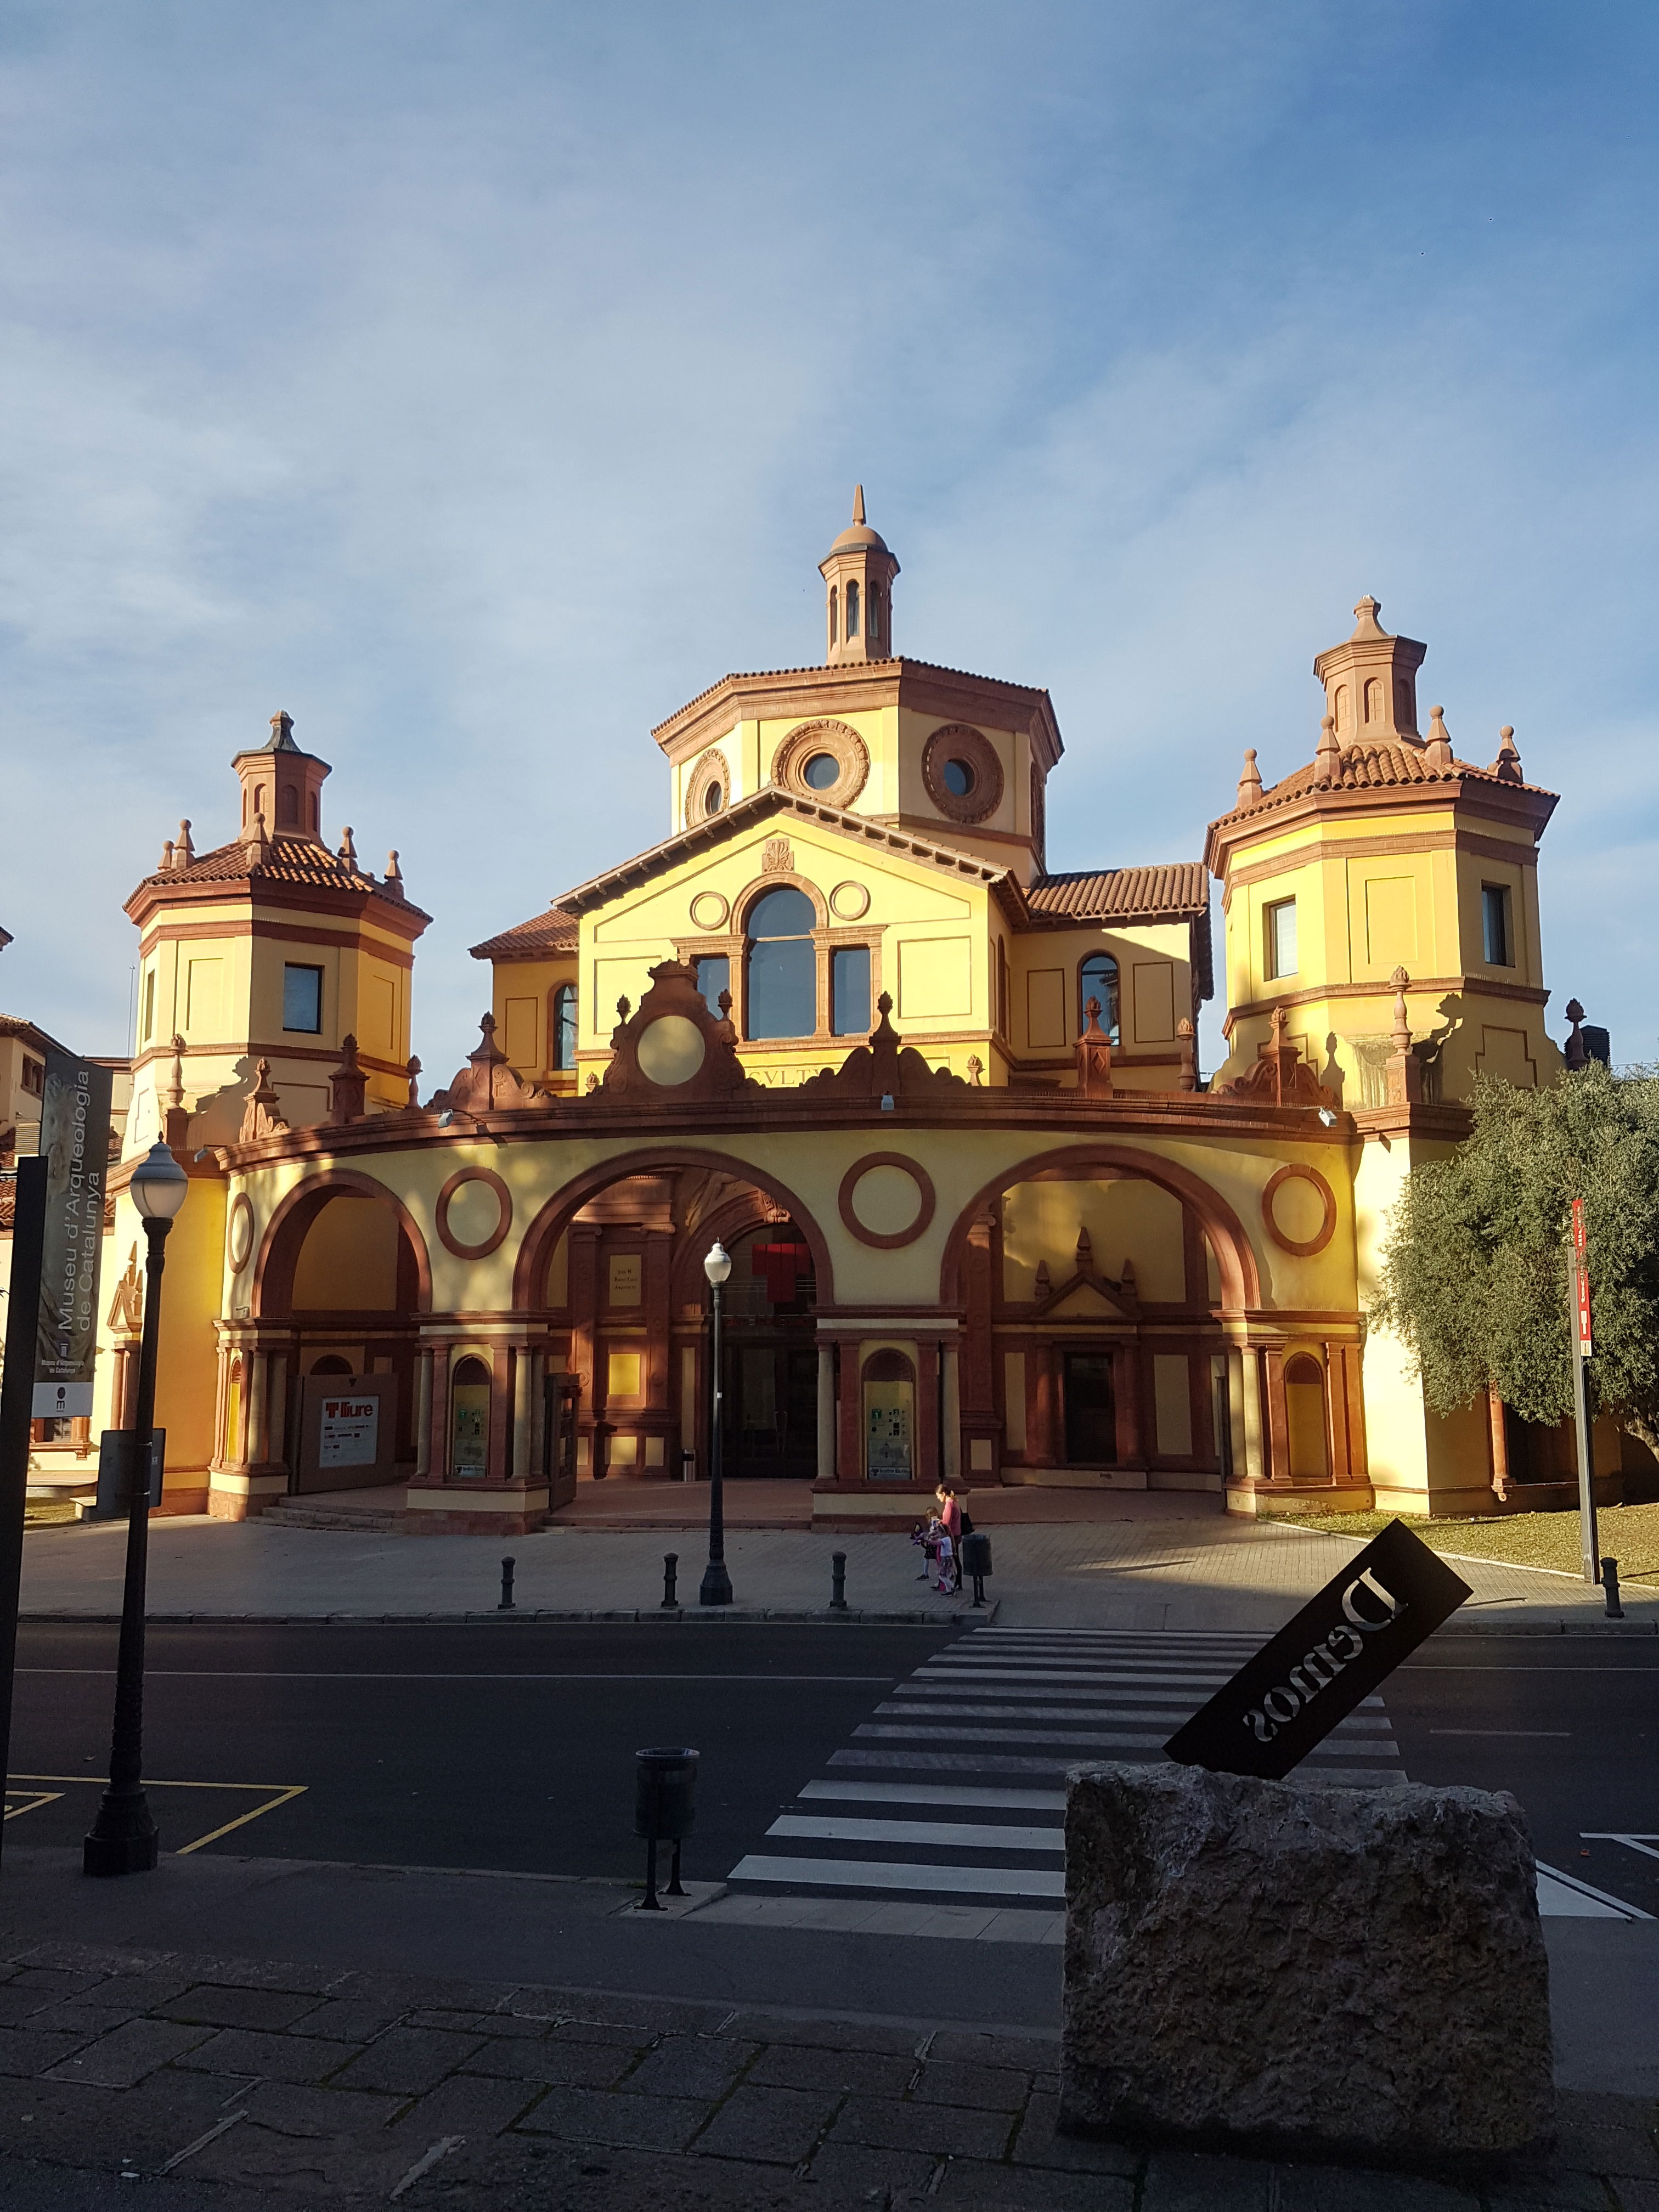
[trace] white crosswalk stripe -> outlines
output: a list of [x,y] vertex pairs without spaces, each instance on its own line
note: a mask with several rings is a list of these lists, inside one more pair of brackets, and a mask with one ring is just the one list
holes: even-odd
[[[957,1899],[1063,1899],[1065,1771],[1093,1757],[1161,1762],[1165,1741],[1261,1644],[1257,1636],[983,1629],[925,1663],[884,1699],[767,1833],[763,1848],[743,1857],[727,1878],[737,1899],[746,1890],[778,1900],[767,1912],[775,1925],[792,1892],[813,1925],[851,1924],[864,1906],[833,1904],[836,1896],[907,1893],[921,1902],[951,1899],[924,1933],[978,1935],[984,1915],[964,1914]],[[1382,1698],[1372,1697],[1334,1729],[1300,1771],[1310,1777],[1358,1786],[1383,1786],[1404,1778]],[[1020,1923],[1019,1941],[1054,1940],[1059,1912],[990,1913]]]

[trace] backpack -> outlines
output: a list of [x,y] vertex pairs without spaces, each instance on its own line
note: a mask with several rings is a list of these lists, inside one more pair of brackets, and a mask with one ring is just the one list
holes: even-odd
[[960,1528],[960,1535],[964,1538],[974,1534],[974,1526],[971,1517],[964,1511],[961,1514]]

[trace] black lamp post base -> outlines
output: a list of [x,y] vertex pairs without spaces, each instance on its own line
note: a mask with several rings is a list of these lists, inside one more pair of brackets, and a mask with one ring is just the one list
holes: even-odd
[[111,1817],[108,1807],[100,1809],[98,1824],[83,1841],[83,1873],[88,1876],[110,1877],[154,1870],[158,1863],[159,1832],[144,1804],[134,1808],[121,1808]]
[[723,1561],[710,1560],[707,1567],[700,1587],[699,1603],[704,1606],[731,1605],[733,1595],[731,1578]]

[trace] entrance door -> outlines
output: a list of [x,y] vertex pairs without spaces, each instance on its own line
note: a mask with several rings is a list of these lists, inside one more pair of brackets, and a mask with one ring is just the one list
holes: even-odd
[[726,1318],[723,1350],[724,1472],[730,1477],[813,1480],[817,1473],[817,1349],[811,1307],[816,1294],[810,1250],[789,1224],[764,1228],[738,1242],[724,1301]]
[[1064,1358],[1065,1419],[1066,1458],[1070,1463],[1088,1466],[1108,1466],[1116,1462],[1116,1430],[1111,1355],[1102,1352],[1066,1352]]

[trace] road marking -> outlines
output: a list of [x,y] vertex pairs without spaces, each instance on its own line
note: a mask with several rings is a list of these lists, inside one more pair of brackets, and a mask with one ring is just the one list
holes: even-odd
[[1006,1825],[785,1815],[772,1822],[767,1836],[831,1841],[871,1843],[917,1843],[965,1849],[1009,1850],[1021,1850],[1064,1853],[1065,1841],[1063,1828]]
[[986,1895],[1064,1897],[1064,1875],[1062,1870],[973,1867],[904,1862],[799,1858],[751,1855],[741,1860],[728,1879],[734,1881],[790,1883],[810,1882],[837,1887],[954,1892]]
[[409,2169],[390,2191],[390,2200],[396,2201],[416,2181],[453,2151],[465,2146],[466,2137],[460,2136],[451,2136],[440,2139]]
[[[310,1785],[284,1785],[231,1782],[166,1780],[145,1777],[142,1787],[149,1790],[198,1790],[268,1793],[265,1802],[183,1845],[169,1855],[176,1856],[190,1854],[306,1793]],[[8,1782],[56,1783],[106,1788],[106,1777],[83,1774],[74,1776],[8,1776]]]
[[[930,1690],[927,1698],[902,1688],[875,1708],[878,1714],[904,1717],[1018,1720],[1061,1719],[1078,1723],[1106,1717],[1124,1723],[1143,1723],[1170,1731],[1192,1711],[1191,1700],[1173,1698],[1156,1705],[1125,1708],[1110,1700],[1061,1705],[1020,1704],[947,1704],[935,1701],[943,1695],[983,1696],[982,1692],[943,1692]],[[1390,1725],[1384,1715],[1339,1720],[1333,1732],[1388,1732]],[[1433,1733],[1506,1733],[1503,1731],[1438,1731]],[[1558,1733],[1510,1731],[1514,1733]]]
[[21,1816],[61,1798],[64,1794],[62,1790],[52,1790],[29,1792],[14,1792],[9,1790],[5,1796],[4,1820],[9,1820]]
[[169,2172],[222,2136],[247,2116],[247,2108],[242,2108],[221,2120],[191,2143],[170,2157],[156,2170],[158,2176]]
[[1450,1728],[1433,1728],[1427,1732],[1432,1735],[1454,1737],[1484,1738],[1569,1739],[1574,1732],[1565,1730],[1491,1729]]
[[1659,1860],[1659,1850],[1654,1850],[1653,1845],[1659,1843],[1659,1833],[1650,1832],[1581,1832],[1582,1840],[1611,1840],[1615,1841],[1647,1857]]
[[[683,1682],[817,1684],[894,1682],[896,1674],[860,1675],[693,1674],[673,1673],[623,1674],[610,1673],[489,1673],[473,1669],[457,1672],[371,1671],[322,1672],[289,1669],[162,1669],[146,1668],[146,1679],[357,1681],[599,1682]],[[18,1674],[114,1677],[113,1668],[18,1668]]]
[[807,1783],[799,1794],[801,1799],[845,1802],[873,1802],[994,1809],[1064,1811],[1066,1794],[1062,1790],[1006,1790],[830,1780]]
[[1546,1917],[1618,1918],[1628,1921],[1651,1921],[1654,1916],[1564,1871],[1538,1861],[1537,1867],[1540,1914]]

